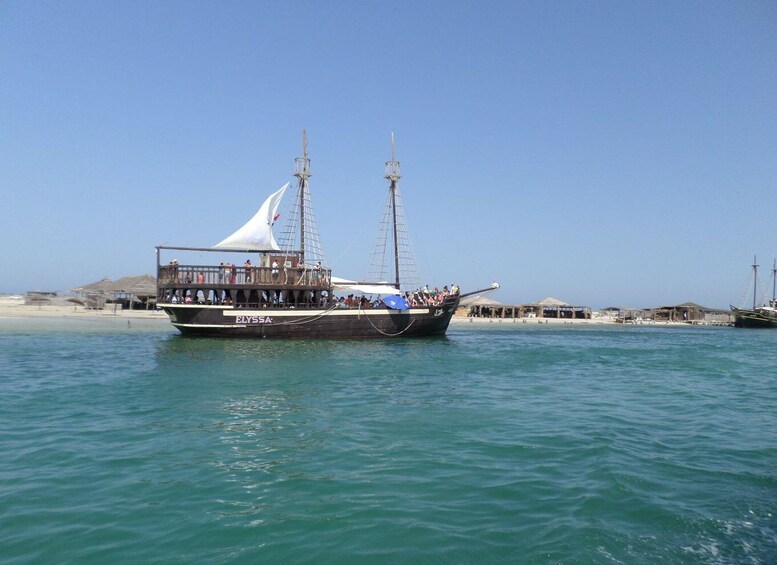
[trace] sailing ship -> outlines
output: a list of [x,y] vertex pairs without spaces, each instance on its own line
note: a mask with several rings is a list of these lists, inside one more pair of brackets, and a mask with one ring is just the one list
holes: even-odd
[[735,327],[752,328],[777,328],[777,260],[773,263],[772,276],[772,284],[773,288],[772,297],[767,303],[757,307],[757,291],[758,269],[757,258],[754,256],[753,269],[753,305],[751,309],[738,308],[731,306]]
[[[408,246],[398,185],[401,176],[392,137],[392,159],[386,162],[385,178],[389,181],[385,235],[393,244],[393,282],[371,282],[334,277],[323,257],[310,201],[309,180],[311,173],[304,130],[302,157],[295,159],[294,174],[298,182],[294,209],[285,233],[286,249],[280,247],[273,232],[281,201],[290,183],[285,184],[266,199],[256,214],[236,232],[212,247],[157,246],[157,304],[169,317],[173,325],[184,335],[197,336],[281,338],[371,338],[441,336],[445,334],[461,297],[498,288],[497,282],[487,288],[463,294],[454,285],[435,295],[426,289],[404,290],[402,278]],[[176,258],[164,265],[160,256],[171,251],[250,255],[241,267],[234,263],[181,264]]]

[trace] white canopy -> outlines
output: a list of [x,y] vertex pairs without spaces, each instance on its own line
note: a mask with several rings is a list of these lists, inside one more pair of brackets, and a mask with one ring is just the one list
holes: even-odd
[[361,283],[337,277],[331,277],[334,291],[339,292],[356,292],[369,295],[401,295],[403,292],[387,283]]
[[230,236],[214,246],[216,248],[244,249],[262,251],[276,251],[281,250],[273,237],[272,228],[275,220],[278,207],[286,189],[289,187],[290,183],[286,183],[277,191],[269,196],[255,215],[244,225]]

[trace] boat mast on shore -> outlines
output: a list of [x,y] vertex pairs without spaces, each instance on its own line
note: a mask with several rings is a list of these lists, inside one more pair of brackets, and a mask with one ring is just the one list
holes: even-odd
[[775,260],[772,270],[773,288],[772,298],[764,305],[758,306],[757,284],[758,278],[758,266],[757,258],[755,255],[752,266],[753,272],[753,301],[751,309],[731,307],[732,312],[734,316],[734,324],[736,327],[753,328],[777,328],[777,260]]

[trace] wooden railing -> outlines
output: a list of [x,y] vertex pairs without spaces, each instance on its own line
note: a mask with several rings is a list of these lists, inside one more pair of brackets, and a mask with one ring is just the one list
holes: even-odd
[[229,267],[168,265],[158,267],[158,285],[168,287],[180,284],[188,286],[210,286],[255,285],[269,285],[273,284],[303,286],[328,286],[331,279],[331,270],[327,269],[302,268],[266,267]]

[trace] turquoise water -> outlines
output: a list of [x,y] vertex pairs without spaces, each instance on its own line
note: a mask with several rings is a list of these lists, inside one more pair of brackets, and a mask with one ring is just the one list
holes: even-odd
[[452,327],[446,339],[366,342],[298,342],[195,340],[179,337],[166,323],[124,324],[0,319],[0,563],[248,562],[599,563],[777,563],[777,332],[726,328],[590,327]]

